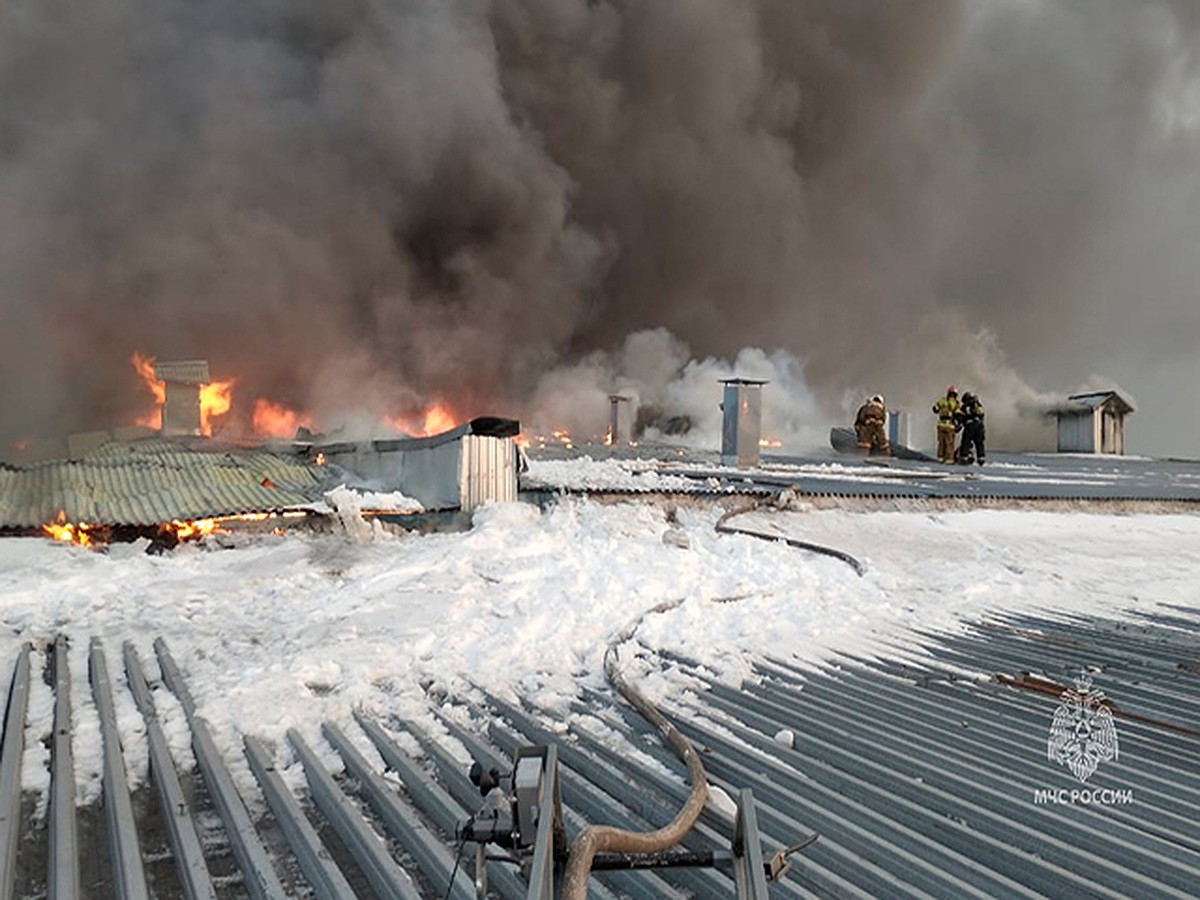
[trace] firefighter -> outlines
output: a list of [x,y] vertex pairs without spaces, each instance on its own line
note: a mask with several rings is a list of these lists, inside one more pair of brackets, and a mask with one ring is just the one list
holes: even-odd
[[947,390],[945,396],[938,399],[932,406],[932,410],[937,416],[937,449],[938,461],[944,463],[952,463],[956,460],[955,445],[955,434],[959,427],[957,417],[959,406],[958,396],[955,388],[952,384]]
[[962,429],[962,438],[958,461],[969,465],[974,461],[983,466],[986,457],[985,442],[984,407],[976,396],[968,392],[964,392],[957,416]]
[[858,409],[855,421],[855,427],[857,446],[861,452],[886,454],[890,452],[890,446],[885,432],[886,414],[886,406],[882,395],[876,394],[871,397]]

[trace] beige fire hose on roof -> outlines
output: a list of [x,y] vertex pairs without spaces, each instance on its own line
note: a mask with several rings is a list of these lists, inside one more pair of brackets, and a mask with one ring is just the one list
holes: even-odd
[[[614,637],[605,652],[604,665],[607,680],[660,734],[676,754],[688,767],[692,788],[686,802],[670,823],[652,832],[635,832],[608,826],[587,826],[572,842],[562,884],[561,900],[586,900],[586,891],[592,863],[596,854],[602,852],[638,853],[643,854],[660,852],[679,843],[692,827],[704,807],[708,793],[706,772],[691,742],[655,707],[624,680],[617,668],[618,647],[630,639],[647,616],[671,610],[685,602],[682,598],[660,604],[646,611]],[[832,556],[850,564],[861,577],[866,569],[857,559],[839,550],[790,538],[730,527],[727,522],[736,516],[755,511],[761,507],[761,501],[754,502],[728,511],[721,516],[715,526],[717,533],[746,535],[768,540],[783,540],[792,546]],[[788,850],[799,850],[800,844]],[[778,496],[771,499],[778,504]]]
[[707,778],[705,770],[691,742],[654,706],[624,680],[617,667],[617,650],[620,645],[630,639],[646,615],[669,611],[683,603],[683,598],[658,605],[649,610],[616,636],[607,648],[604,661],[605,674],[609,682],[658,732],[688,768],[692,787],[686,802],[669,824],[650,832],[635,832],[608,826],[587,826],[572,842],[562,884],[561,900],[585,900],[591,866],[596,853],[603,852],[639,853],[643,854],[659,852],[679,843],[692,827],[704,806],[707,798]]

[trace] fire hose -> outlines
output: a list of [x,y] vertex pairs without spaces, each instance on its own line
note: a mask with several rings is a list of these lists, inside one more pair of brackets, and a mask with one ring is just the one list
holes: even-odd
[[832,557],[850,565],[860,577],[865,575],[866,567],[860,560],[845,551],[819,544],[789,537],[729,526],[727,522],[734,517],[758,510],[762,505],[762,501],[754,501],[749,504],[726,512],[718,520],[714,528],[718,533],[743,535],[770,541],[782,541],[792,547]]
[[684,598],[662,603],[648,610],[614,637],[606,651],[604,661],[605,674],[611,686],[650,723],[657,728],[660,735],[687,766],[691,782],[691,790],[685,804],[668,824],[654,831],[638,832],[607,826],[587,825],[572,842],[562,884],[561,900],[585,900],[588,880],[594,857],[601,852],[613,852],[645,854],[659,852],[680,842],[692,827],[704,806],[708,793],[706,772],[693,745],[662,713],[623,678],[617,666],[618,647],[632,637],[646,616],[671,610],[682,604]]
[[[691,829],[704,807],[708,793],[706,772],[692,744],[663,714],[624,679],[617,665],[619,647],[631,639],[647,616],[673,610],[682,604],[686,597],[661,603],[647,610],[613,637],[605,651],[604,668],[608,683],[649,722],[688,768],[692,789],[683,806],[668,824],[654,831],[638,832],[607,826],[589,825],[571,843],[562,885],[561,900],[586,900],[587,885],[594,858],[601,852],[647,854],[660,852],[680,842]],[[766,540],[782,540],[791,546],[830,556],[846,562],[862,577],[866,567],[853,556],[843,551],[810,542],[728,526],[728,519],[759,509],[761,503],[756,501],[748,505],[728,511],[721,516],[715,526],[717,533],[746,535]]]

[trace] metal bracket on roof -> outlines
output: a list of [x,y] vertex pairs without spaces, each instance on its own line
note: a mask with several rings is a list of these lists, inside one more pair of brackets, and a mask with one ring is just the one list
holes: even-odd
[[[502,858],[521,866],[528,882],[527,900],[551,900],[559,894],[561,876],[569,851],[564,830],[558,782],[557,748],[553,744],[518,748],[511,773],[503,775],[495,768],[487,770],[477,761],[469,775],[486,799],[478,813],[458,825],[458,840],[477,844],[475,881],[478,896],[485,896],[488,889],[484,862],[501,858],[488,855],[485,848],[489,844],[504,848],[512,855]],[[689,867],[718,867],[733,870],[737,900],[768,900],[767,881],[781,878],[790,867],[788,856],[812,843],[818,836],[813,834],[797,844],[779,851],[764,863],[752,792],[746,788],[740,792],[731,849],[703,851],[673,850],[651,853],[597,852],[591,867],[598,871],[631,871]]]
[[812,832],[801,841],[788,847],[781,849],[771,856],[765,864],[767,878],[772,881],[778,880],[784,876],[790,868],[791,864],[789,857],[793,854],[807,847],[816,841],[820,835],[816,832]]

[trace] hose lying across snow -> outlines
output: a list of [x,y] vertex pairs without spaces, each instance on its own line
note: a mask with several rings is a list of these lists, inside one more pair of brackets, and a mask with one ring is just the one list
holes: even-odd
[[793,547],[829,556],[840,560],[851,566],[860,577],[865,575],[866,567],[861,561],[847,552],[818,544],[784,536],[728,526],[726,522],[734,517],[755,511],[762,505],[758,500],[748,505],[728,511],[722,515],[716,524],[715,529],[718,533],[743,535],[771,541],[783,541]]
[[598,852],[647,853],[660,852],[680,842],[692,827],[704,806],[707,796],[707,778],[705,770],[692,744],[661,712],[625,681],[617,666],[618,647],[632,637],[646,616],[671,610],[683,603],[682,598],[660,604],[648,610],[614,637],[606,651],[604,661],[605,674],[609,682],[659,733],[677,755],[687,765],[691,782],[691,791],[685,803],[670,823],[652,832],[634,832],[607,826],[589,825],[572,842],[562,884],[561,900],[585,900],[588,880],[593,859]]
[[[647,616],[672,610],[683,604],[685,597],[656,605],[643,613],[614,637],[607,647],[604,659],[604,671],[609,684],[651,724],[688,768],[692,788],[685,803],[670,823],[652,832],[635,832],[608,826],[591,825],[582,830],[571,844],[562,884],[561,900],[585,900],[591,867],[597,852],[613,852],[646,854],[660,852],[679,843],[692,827],[703,809],[708,793],[706,772],[691,742],[652,704],[624,680],[617,666],[618,647],[631,639]],[[767,540],[782,540],[791,546],[830,556],[846,562],[862,577],[866,567],[853,556],[837,549],[781,536],[730,527],[725,523],[735,516],[754,511],[761,505],[757,502],[722,514],[715,526],[717,533],[746,535]]]

